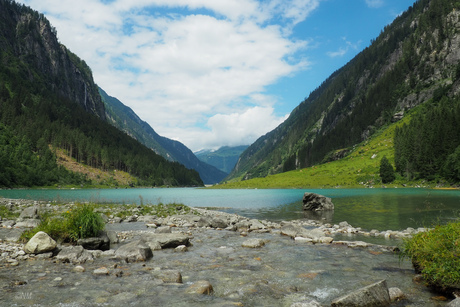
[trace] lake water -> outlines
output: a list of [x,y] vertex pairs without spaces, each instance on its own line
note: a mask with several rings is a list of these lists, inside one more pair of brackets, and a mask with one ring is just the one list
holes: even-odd
[[[281,189],[224,190],[192,188],[143,188],[141,189],[85,189],[35,190],[0,190],[0,197],[11,198],[21,198],[50,201],[101,202],[124,204],[152,204],[177,202],[194,207],[210,207],[230,213],[235,213],[248,217],[276,221],[309,218],[322,218],[332,223],[346,221],[355,227],[361,227],[367,230],[375,229],[382,230],[400,230],[409,227],[430,227],[438,223],[444,223],[460,218],[460,190],[405,189]],[[307,191],[316,193],[330,197],[335,205],[334,213],[327,216],[311,216],[302,211],[302,196]]]

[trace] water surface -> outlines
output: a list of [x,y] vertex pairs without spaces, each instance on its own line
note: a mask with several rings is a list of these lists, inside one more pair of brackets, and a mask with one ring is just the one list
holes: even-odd
[[[152,204],[177,202],[194,207],[210,207],[231,213],[235,213],[252,218],[271,220],[276,221],[309,218],[325,218],[328,222],[335,223],[346,221],[355,227],[361,227],[368,230],[374,229],[383,230],[398,230],[407,228],[430,227],[438,223],[445,223],[459,218],[460,200],[460,190],[404,189],[281,189],[213,190],[194,188],[143,188],[141,189],[85,189],[35,190],[0,190],[0,197],[15,198],[22,198],[51,201],[105,202],[123,204]],[[307,215],[302,209],[302,197],[305,192],[313,192],[330,197],[335,205],[335,209],[333,213],[326,216],[315,216]]]

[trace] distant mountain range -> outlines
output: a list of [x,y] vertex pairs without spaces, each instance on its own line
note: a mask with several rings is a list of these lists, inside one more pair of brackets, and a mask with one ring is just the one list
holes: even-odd
[[222,147],[217,150],[202,150],[194,153],[198,159],[206,163],[214,166],[220,170],[228,174],[232,171],[238,160],[241,154],[244,150],[248,148],[248,145],[244,145],[242,146],[238,146],[232,147],[226,146]]
[[211,184],[218,183],[226,177],[228,173],[218,169],[216,167],[199,160],[192,151],[180,142],[163,137],[157,134],[151,126],[140,118],[133,110],[125,105],[116,98],[109,96],[103,89],[98,88],[105,106],[106,117],[108,122],[154,151],[158,154],[171,161],[179,162],[189,168],[197,171],[205,184]]

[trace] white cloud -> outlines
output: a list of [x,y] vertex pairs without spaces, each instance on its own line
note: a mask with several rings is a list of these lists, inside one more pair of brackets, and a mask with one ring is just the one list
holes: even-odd
[[[280,123],[283,118],[275,116],[273,106],[276,102],[276,97],[266,96],[265,87],[284,77],[308,67],[308,61],[291,57],[308,46],[307,41],[295,41],[289,38],[290,28],[303,20],[318,6],[319,0],[262,1],[248,0],[119,0],[105,4],[97,0],[22,0],[26,4],[44,13],[57,29],[60,41],[89,64],[92,69],[96,82],[110,95],[116,97],[129,106],[161,135],[182,141],[193,150],[226,145],[248,144]],[[187,14],[179,14],[176,8],[186,9]]]
[[383,6],[384,4],[384,0],[365,0],[366,3],[369,7],[374,8],[378,8]]
[[342,37],[342,39],[345,43],[345,46],[343,46],[339,47],[337,51],[333,51],[327,52],[327,55],[332,58],[338,57],[342,57],[346,55],[350,49],[355,51],[359,50],[359,49],[361,42],[362,41],[359,41],[355,43],[348,41],[346,37]]

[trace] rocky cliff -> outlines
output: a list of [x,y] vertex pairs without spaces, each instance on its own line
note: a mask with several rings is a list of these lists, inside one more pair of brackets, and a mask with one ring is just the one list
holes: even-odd
[[83,106],[85,110],[105,120],[104,105],[101,100],[98,89],[93,80],[90,68],[81,60],[58,41],[55,30],[43,15],[25,6],[16,9],[18,5],[9,0],[0,0],[0,47],[1,53],[0,62],[2,66],[12,67],[16,66],[22,70],[21,76],[32,82],[37,82],[52,92],[57,93],[63,98]]

